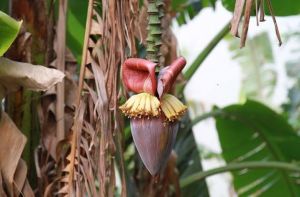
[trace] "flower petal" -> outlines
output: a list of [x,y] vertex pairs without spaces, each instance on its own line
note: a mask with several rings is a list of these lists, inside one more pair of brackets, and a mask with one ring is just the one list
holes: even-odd
[[160,98],[164,93],[168,93],[171,89],[177,77],[182,70],[186,64],[186,62],[185,58],[181,57],[179,57],[170,65],[161,70],[158,77],[158,82],[157,91]]
[[122,67],[122,76],[124,85],[129,91],[133,91],[135,93],[140,93],[145,92],[154,95],[156,94],[156,87],[157,85],[155,73],[155,68],[157,64],[147,60],[136,58],[128,58],[124,63]]

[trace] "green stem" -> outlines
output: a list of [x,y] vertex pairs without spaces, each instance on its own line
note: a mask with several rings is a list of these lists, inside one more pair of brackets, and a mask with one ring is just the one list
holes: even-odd
[[164,14],[163,13],[163,1],[161,0],[149,0],[148,9],[147,8],[148,16],[148,24],[147,31],[148,29],[146,52],[147,50],[147,59],[153,62],[158,63],[159,61],[160,55],[161,57],[160,48],[162,43],[161,39],[162,33],[161,20]]
[[300,172],[300,167],[297,165],[291,164],[284,162],[277,162],[273,161],[275,162],[252,162],[232,163],[227,165],[223,167],[213,169],[197,173],[187,177],[180,181],[180,184],[181,188],[185,187],[194,182],[213,175],[229,171],[232,171],[244,169],[251,169],[270,168],[274,168],[279,169],[292,171],[296,171]]
[[[230,22],[228,22],[221,30],[210,42],[205,48],[197,57],[184,74],[184,78],[188,80],[191,79],[191,78],[194,74],[211,52],[217,45],[227,34],[230,30],[229,25],[230,27]],[[180,86],[178,91],[180,92],[178,93],[182,93],[185,86]]]
[[211,41],[205,48],[197,57],[195,60],[187,70],[184,74],[185,79],[190,79],[202,63],[208,56],[210,53],[217,45],[227,34],[230,30],[229,26],[230,24],[231,23],[227,23],[221,30]]
[[186,127],[185,130],[189,130],[192,129],[193,125],[194,126],[203,120],[213,117],[215,117],[223,114],[224,112],[220,109],[215,109],[217,110],[213,110],[209,112],[203,114],[199,116],[198,116],[192,120],[191,121]]
[[206,119],[209,118],[218,116],[224,113],[223,112],[221,109],[216,109],[218,110],[214,110],[203,114],[199,116],[198,116],[192,120],[190,126],[191,124],[191,127],[195,125],[201,121]]

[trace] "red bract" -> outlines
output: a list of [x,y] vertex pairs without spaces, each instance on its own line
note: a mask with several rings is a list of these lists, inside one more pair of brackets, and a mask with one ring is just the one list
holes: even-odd
[[157,83],[156,84],[155,67],[158,65],[154,63],[143,59],[135,58],[130,58],[125,61],[123,65],[122,76],[124,85],[128,90],[133,92],[136,93],[140,93],[144,92],[149,93],[153,95],[155,95],[156,91],[156,87]]
[[168,93],[171,89],[177,77],[182,70],[186,64],[186,60],[182,57],[177,58],[172,64],[164,68],[159,72],[158,80],[157,91],[160,98],[164,93]]

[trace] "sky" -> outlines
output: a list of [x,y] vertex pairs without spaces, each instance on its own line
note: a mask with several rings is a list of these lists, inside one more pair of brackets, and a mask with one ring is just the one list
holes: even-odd
[[[240,102],[240,93],[242,77],[241,69],[237,62],[233,61],[226,41],[221,41],[203,63],[189,82],[185,90],[186,99],[198,104],[190,110],[195,112],[191,115],[200,115],[204,112],[208,112],[215,105],[221,107]],[[192,20],[185,25],[179,27],[174,21],[173,30],[178,40],[179,48],[179,53],[187,59],[187,68],[209,42],[223,27],[232,18],[232,13],[225,10],[219,1],[215,11],[210,8],[205,9]],[[278,74],[278,79],[271,105],[277,109],[287,98],[287,89],[291,86],[291,82],[287,78],[285,70],[285,61],[291,57],[291,49],[294,45],[285,43],[280,47],[278,47],[278,42],[275,36],[275,32],[273,23],[270,17],[266,17],[267,21],[261,24],[258,28],[255,23],[255,18],[251,18],[248,36],[251,37],[264,31],[269,34],[273,48],[275,60],[274,66]],[[208,119],[198,124],[193,128],[197,143],[217,153],[222,153],[219,142],[213,119]],[[232,187],[230,182],[231,178],[230,173],[209,177],[207,180],[211,197],[228,197],[233,195]],[[294,17],[278,17],[277,21],[282,34],[300,28],[300,16]],[[203,169],[209,169],[224,165],[224,162],[217,159],[202,160]]]

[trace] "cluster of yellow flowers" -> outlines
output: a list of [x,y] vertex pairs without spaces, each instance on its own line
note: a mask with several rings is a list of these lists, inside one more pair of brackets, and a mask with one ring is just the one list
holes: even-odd
[[184,114],[187,108],[187,107],[178,100],[175,96],[168,94],[163,95],[161,102],[158,99],[158,98],[148,93],[139,93],[141,94],[134,95],[129,98],[126,103],[121,106],[120,107],[121,111],[127,116],[131,118],[152,117],[158,117],[161,113],[162,110],[164,114],[165,115],[167,120],[173,122],[171,121],[177,120]]
[[169,121],[173,122],[173,121],[177,120],[186,112],[187,108],[183,103],[174,96],[170,94],[164,94],[162,98],[161,104],[161,108],[165,115],[168,120]]
[[160,102],[157,97],[150,95],[152,94],[146,93],[142,93],[131,96],[126,103],[121,106],[120,107],[121,111],[127,116],[134,118],[139,117],[156,117],[160,115]]

